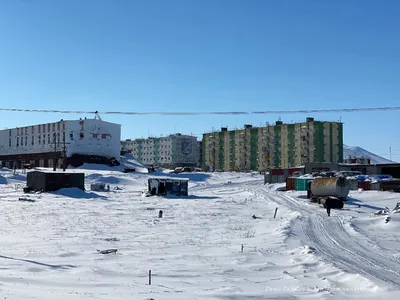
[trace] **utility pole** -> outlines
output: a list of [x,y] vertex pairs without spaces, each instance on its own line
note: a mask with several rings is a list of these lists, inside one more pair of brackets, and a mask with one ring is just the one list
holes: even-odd
[[[53,133],[54,156],[53,161],[53,171],[56,171],[56,166],[60,157],[62,157],[65,161],[66,157],[66,144],[71,144],[65,142],[65,136],[63,133],[63,143],[62,156],[61,153],[61,149],[59,149],[59,147],[60,141],[57,142],[57,140],[56,133]],[[65,163],[64,161],[62,167],[63,171],[67,170],[66,169]]]
[[53,136],[53,142],[54,150],[53,167],[53,171],[56,171],[56,166],[58,158],[57,151],[57,145],[56,134],[54,131]]

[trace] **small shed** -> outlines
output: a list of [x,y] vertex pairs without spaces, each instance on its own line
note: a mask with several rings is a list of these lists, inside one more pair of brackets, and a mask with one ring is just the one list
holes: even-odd
[[54,172],[32,171],[27,173],[27,184],[26,191],[55,191],[64,188],[78,188],[84,190],[85,177],[85,173],[76,173]]
[[161,195],[170,194],[178,196],[188,196],[188,185],[189,179],[187,178],[160,177],[153,177],[148,179],[148,192],[152,195]]

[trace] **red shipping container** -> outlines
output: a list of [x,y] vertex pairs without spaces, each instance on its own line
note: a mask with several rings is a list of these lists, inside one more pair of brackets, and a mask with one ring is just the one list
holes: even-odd
[[295,190],[295,178],[289,177],[288,177],[286,181],[286,188],[287,192],[289,190]]
[[358,188],[360,188],[364,190],[370,190],[371,188],[371,183],[368,181],[364,181],[366,182],[358,182]]
[[271,169],[271,175],[284,175],[284,169]]

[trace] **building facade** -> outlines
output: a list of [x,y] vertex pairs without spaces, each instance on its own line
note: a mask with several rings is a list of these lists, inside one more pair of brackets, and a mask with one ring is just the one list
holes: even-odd
[[363,165],[371,164],[371,159],[366,157],[353,157],[349,156],[349,157],[343,159],[343,163],[348,164],[365,164]]
[[263,127],[253,127],[250,125],[246,125],[241,129],[230,131],[226,128],[221,128],[221,131],[203,134],[202,145],[202,156],[203,168],[212,171],[239,171],[262,170],[270,168],[286,168],[295,167],[303,165],[307,162],[343,162],[343,124],[339,122],[332,122],[316,121],[312,118],[307,118],[306,122],[291,124],[285,124],[281,121],[277,121],[274,125],[270,125]]
[[121,142],[121,146],[122,150],[132,154],[138,161],[146,165],[158,165],[158,166],[171,168],[185,166],[193,167],[198,166],[199,158],[199,150],[197,138],[193,136],[176,134],[165,137],[160,137],[156,138],[150,137],[146,139],[125,140]]
[[107,122],[96,119],[85,119],[83,120],[61,120],[57,122],[0,130],[0,161],[3,166],[14,168],[19,168],[24,164],[31,164],[38,167],[51,167],[55,166],[68,165],[68,161],[73,157],[78,157],[78,164],[83,163],[88,157],[111,158],[119,161],[120,157],[120,149],[121,125]]

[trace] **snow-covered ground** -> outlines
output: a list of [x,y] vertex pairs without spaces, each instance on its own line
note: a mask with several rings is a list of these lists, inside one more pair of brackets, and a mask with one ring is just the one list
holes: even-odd
[[[278,185],[264,185],[262,176],[249,173],[215,173],[171,174],[172,177],[190,177],[189,196],[180,198],[143,197],[148,177],[167,174],[122,173],[111,168],[100,171],[89,165],[71,171],[86,173],[86,191],[66,189],[53,193],[23,194],[22,188],[25,183],[25,175],[0,169],[0,200],[2,204],[0,223],[2,229],[0,248],[0,295],[5,299],[147,299],[163,300],[182,299],[362,299],[400,299],[400,244],[399,240],[400,218],[393,213],[389,222],[385,222],[386,216],[377,216],[373,213],[386,207],[393,208],[400,199],[400,195],[387,192],[354,192],[343,210],[334,210],[329,218],[323,208],[308,202],[303,192],[277,192]],[[111,186],[111,192],[89,192],[90,183],[105,183]],[[101,254],[96,250],[118,249],[117,254]],[[152,270],[152,286],[148,282],[148,271]],[[159,209],[164,211],[164,218],[158,219]],[[36,202],[19,201],[22,196]],[[253,219],[252,214],[261,218]]]

